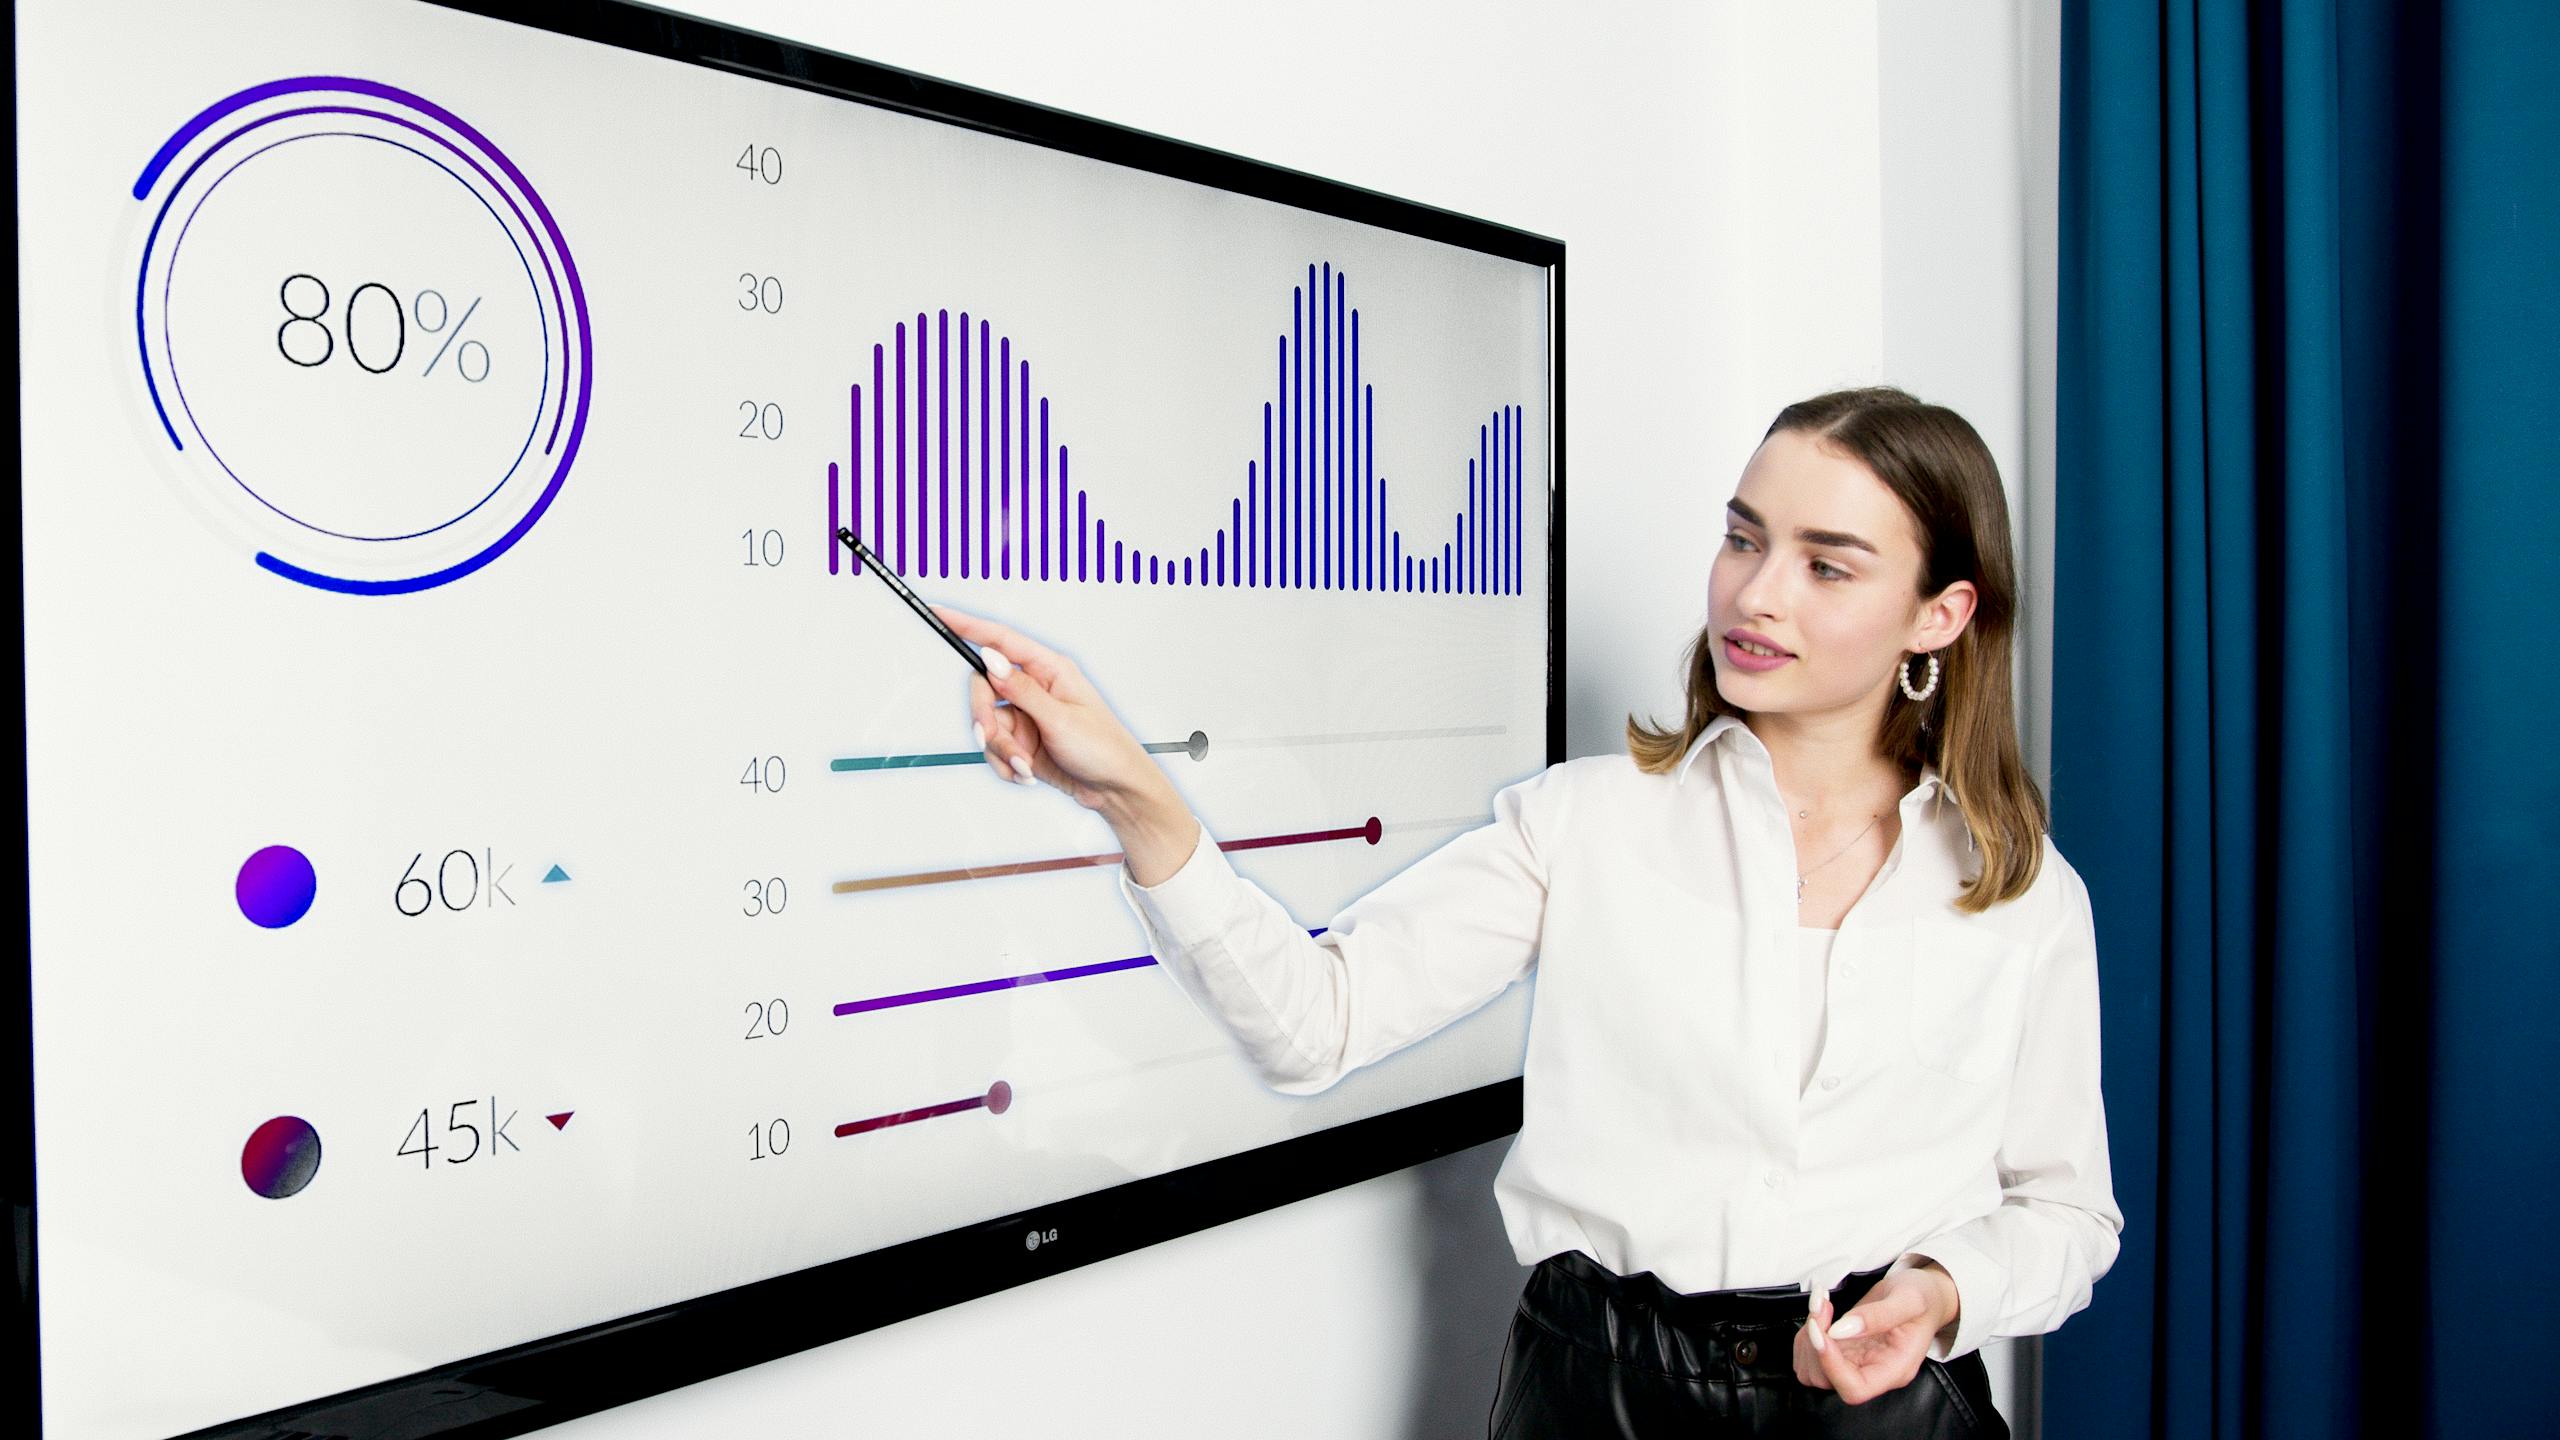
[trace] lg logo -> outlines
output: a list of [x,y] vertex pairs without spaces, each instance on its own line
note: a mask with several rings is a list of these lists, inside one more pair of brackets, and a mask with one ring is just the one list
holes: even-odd
[[1044,1230],[1034,1228],[1026,1233],[1024,1243],[1026,1251],[1035,1251],[1044,1244],[1053,1244],[1059,1239],[1059,1231],[1055,1228]]

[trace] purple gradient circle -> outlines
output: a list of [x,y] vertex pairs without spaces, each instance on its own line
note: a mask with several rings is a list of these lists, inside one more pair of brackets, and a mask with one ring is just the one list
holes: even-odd
[[242,1177],[249,1188],[263,1198],[285,1199],[303,1190],[315,1176],[321,1160],[321,1144],[316,1129],[300,1117],[278,1116],[257,1127],[244,1146],[241,1157]]
[[316,872],[308,857],[287,845],[270,845],[255,852],[241,866],[235,884],[235,898],[246,919],[271,930],[291,925],[307,914],[316,896]]
[[991,1114],[1002,1115],[1009,1109],[1013,1099],[1013,1089],[1007,1081],[998,1080],[992,1085],[985,1098],[985,1107]]

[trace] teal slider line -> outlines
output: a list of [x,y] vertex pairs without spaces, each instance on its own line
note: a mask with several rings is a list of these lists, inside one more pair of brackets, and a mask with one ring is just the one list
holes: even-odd
[[[983,763],[985,756],[980,752],[929,752],[900,755],[843,757],[830,760],[831,772],[850,772],[960,765]],[[1185,740],[1147,743],[1142,747],[1146,753],[1186,753],[1196,759],[1205,757],[1209,741],[1205,734],[1196,731]]]

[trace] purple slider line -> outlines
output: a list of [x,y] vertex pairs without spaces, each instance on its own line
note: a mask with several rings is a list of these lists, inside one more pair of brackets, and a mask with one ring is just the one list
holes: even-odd
[[1215,548],[1215,573],[1212,583],[1222,588],[1226,583],[1227,537],[1225,529],[1221,529],[1216,535]]
[[1274,550],[1277,525],[1273,463],[1273,407],[1267,403],[1264,407],[1264,457],[1262,467],[1262,511],[1259,582],[1266,589],[1274,583]]
[[1339,512],[1333,489],[1334,458],[1333,423],[1334,348],[1331,326],[1333,310],[1331,299],[1334,283],[1329,261],[1323,265],[1322,287],[1316,294],[1319,365],[1318,393],[1317,462],[1319,532],[1317,566],[1322,588],[1334,588],[1335,579],[1333,535]]
[[1241,585],[1244,555],[1244,501],[1239,497],[1231,500],[1231,520],[1229,532],[1235,539],[1236,549],[1236,582]]
[[1115,584],[1125,581],[1124,568],[1125,541],[1112,541],[1112,578]]
[[1012,439],[1011,402],[1013,369],[1008,336],[1000,342],[1000,361],[998,387],[999,497],[1000,509],[997,528],[999,575],[1005,579],[1011,577],[1011,499]]
[[959,508],[960,562],[962,578],[969,578],[973,572],[968,541],[971,513],[969,482],[970,470],[970,315],[964,310],[961,317],[960,333],[959,386],[960,423],[959,428]]
[[[1515,406],[1513,413],[1513,447],[1515,458],[1515,511],[1525,517],[1525,466],[1518,463],[1522,451],[1524,418],[1520,407]],[[1513,566],[1515,585],[1525,592],[1525,521],[1516,521],[1513,538],[1514,551]]]
[[1508,555],[1508,490],[1507,457],[1504,450],[1508,416],[1498,410],[1495,428],[1494,473],[1498,483],[1493,487],[1493,557],[1492,588],[1496,594],[1507,593],[1507,577],[1504,572]]
[[896,397],[896,490],[897,502],[894,568],[899,574],[909,573],[906,560],[907,517],[906,460],[906,388],[907,352],[905,323],[901,321],[897,326]]
[[1040,570],[1039,575],[1042,580],[1050,579],[1051,515],[1048,501],[1050,475],[1049,400],[1044,394],[1039,402],[1040,471],[1041,475],[1038,517]]
[[968,983],[863,1000],[838,1003],[833,1008],[834,1015],[846,1016],[962,997],[1155,965],[1158,961],[1152,954],[1017,976]]
[[949,311],[944,309],[938,312],[936,401],[938,445],[937,468],[938,508],[936,512],[936,549],[938,557],[938,575],[948,577],[950,562],[950,364]]
[[1372,583],[1370,536],[1377,519],[1368,502],[1370,497],[1362,447],[1366,436],[1362,428],[1361,404],[1360,315],[1356,308],[1350,311],[1351,369],[1349,391],[1352,426],[1351,448],[1355,486],[1355,548],[1354,583],[1356,588],[1369,589]]
[[1087,531],[1087,499],[1085,491],[1077,490],[1076,495],[1077,539],[1077,579],[1080,583],[1088,578]]
[[1053,525],[1053,547],[1056,552],[1058,577],[1062,582],[1067,578],[1068,538],[1067,523],[1069,487],[1067,476],[1068,447],[1062,443],[1058,446],[1059,460],[1059,476]]
[[1471,547],[1475,572],[1473,587],[1479,594],[1486,590],[1488,576],[1486,558],[1488,551],[1483,516],[1489,505],[1483,502],[1492,495],[1493,480],[1489,442],[1490,424],[1479,428],[1479,473],[1483,499],[1476,507],[1478,513],[1471,523],[1474,535]]
[[824,542],[828,559],[828,570],[831,575],[840,573],[840,547],[835,538],[835,533],[841,524],[839,500],[840,473],[838,465],[831,461],[827,467],[827,532]]

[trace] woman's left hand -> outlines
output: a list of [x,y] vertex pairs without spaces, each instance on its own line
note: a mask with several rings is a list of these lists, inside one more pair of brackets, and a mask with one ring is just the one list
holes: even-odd
[[1956,1317],[1959,1303],[1953,1280],[1933,1264],[1892,1272],[1880,1279],[1848,1314],[1833,1322],[1828,1292],[1816,1294],[1807,1323],[1799,1330],[1794,1351],[1797,1378],[1808,1386],[1836,1390],[1847,1404],[1858,1404],[1909,1383],[1917,1374],[1935,1335]]

